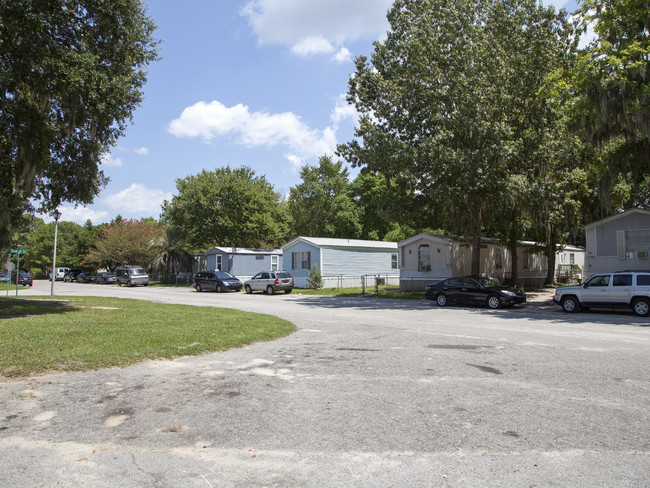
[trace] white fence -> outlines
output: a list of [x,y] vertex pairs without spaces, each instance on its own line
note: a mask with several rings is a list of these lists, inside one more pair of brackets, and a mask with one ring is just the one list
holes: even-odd
[[[399,275],[377,274],[379,275],[349,276],[339,275],[322,277],[323,288],[356,288],[360,287],[371,291],[382,285],[399,286]],[[296,288],[308,288],[308,278],[304,277],[294,277],[294,283]]]

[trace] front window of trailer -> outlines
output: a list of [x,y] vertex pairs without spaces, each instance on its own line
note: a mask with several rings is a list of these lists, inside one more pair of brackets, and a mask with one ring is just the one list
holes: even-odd
[[432,264],[431,249],[428,244],[424,244],[419,246],[418,251],[418,271],[431,271],[431,262]]
[[296,252],[292,253],[293,262],[292,263],[292,269],[309,269],[309,257],[310,253],[308,252]]

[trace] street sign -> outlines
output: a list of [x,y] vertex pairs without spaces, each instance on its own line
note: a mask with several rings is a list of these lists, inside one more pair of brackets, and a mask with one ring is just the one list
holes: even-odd
[[20,248],[18,249],[11,249],[11,254],[26,254],[26,249]]

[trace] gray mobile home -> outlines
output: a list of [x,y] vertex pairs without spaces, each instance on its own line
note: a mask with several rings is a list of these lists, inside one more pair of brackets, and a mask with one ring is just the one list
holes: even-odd
[[640,209],[631,209],[619,214],[592,223],[585,226],[586,242],[586,256],[587,274],[628,270],[650,270],[650,210]]
[[284,269],[293,276],[297,287],[302,288],[307,288],[308,273],[311,269],[313,264],[317,265],[323,277],[323,283],[325,288],[360,286],[362,276],[380,276],[386,281],[394,280],[394,284],[398,284],[399,274],[397,263],[397,243],[391,242],[349,239],[298,237],[282,246],[284,261]]
[[206,270],[210,271],[219,270],[228,272],[242,280],[248,279],[257,273],[264,270],[275,270],[282,269],[282,250],[278,249],[259,249],[224,247],[215,247],[204,253],[206,264]]

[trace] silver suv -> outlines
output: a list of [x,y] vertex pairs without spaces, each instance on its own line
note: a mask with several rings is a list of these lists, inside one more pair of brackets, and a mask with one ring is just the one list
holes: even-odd
[[278,291],[283,291],[287,294],[291,293],[294,286],[294,279],[287,271],[264,271],[259,273],[252,278],[244,282],[244,286],[246,293],[250,294],[254,291],[263,291],[270,295],[271,295]]
[[644,317],[648,316],[650,311],[650,271],[623,271],[612,273],[601,273],[593,275],[583,284],[557,288],[553,299],[554,303],[561,306],[565,312],[574,312],[580,309],[599,308],[631,309],[636,315]]

